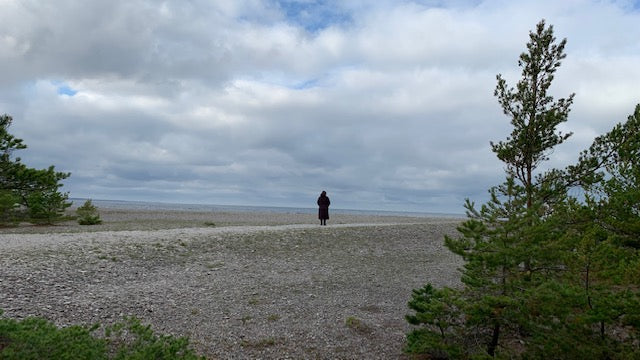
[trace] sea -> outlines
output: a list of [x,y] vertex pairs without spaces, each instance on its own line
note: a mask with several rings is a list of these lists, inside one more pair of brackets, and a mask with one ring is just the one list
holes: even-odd
[[[317,213],[317,208],[280,207],[266,206],[219,205],[209,204],[190,204],[140,201],[108,200],[91,199],[93,205],[98,208],[130,210],[164,210],[204,212],[208,211],[215,212],[229,212],[292,213],[313,214]],[[435,218],[463,218],[464,214],[456,214],[429,212],[389,211],[379,210],[364,210],[332,208],[331,212],[336,214],[355,215],[388,216],[420,217]],[[88,199],[80,198],[69,198],[73,202],[75,206],[80,206]]]

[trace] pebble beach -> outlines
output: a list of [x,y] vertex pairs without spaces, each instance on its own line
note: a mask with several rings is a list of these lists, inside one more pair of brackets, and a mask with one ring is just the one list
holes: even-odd
[[189,337],[191,345],[199,354],[211,359],[402,359],[405,334],[411,329],[404,319],[412,289],[431,283],[438,286],[458,286],[461,260],[443,246],[444,234],[454,235],[461,219],[428,217],[346,215],[332,215],[327,226],[321,226],[313,214],[287,213],[133,210],[106,209],[100,211],[103,225],[81,226],[71,221],[54,226],[24,226],[0,229],[0,305],[7,317],[41,316],[60,326],[74,324],[110,324],[134,315],[158,333]]

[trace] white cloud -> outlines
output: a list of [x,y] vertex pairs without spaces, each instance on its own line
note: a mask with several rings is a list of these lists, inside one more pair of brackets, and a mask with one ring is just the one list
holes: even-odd
[[255,0],[247,1],[188,2],[114,1],[0,2],[0,111],[15,116],[13,131],[30,146],[21,156],[29,165],[43,167],[54,163],[58,169],[73,172],[64,189],[79,197],[238,204],[312,206],[316,193],[325,188],[339,207],[461,212],[464,198],[485,200],[487,188],[501,180],[502,166],[489,150],[489,140],[503,140],[511,130],[493,95],[496,74],[502,73],[512,85],[520,78],[516,61],[536,23],[543,17],[555,27],[557,39],[568,38],[567,56],[551,91],[557,98],[577,93],[570,120],[561,128],[576,135],[555,151],[552,165],[565,166],[596,136],[624,119],[639,101],[640,63],[640,12],[625,1],[383,1],[361,1],[290,4]]

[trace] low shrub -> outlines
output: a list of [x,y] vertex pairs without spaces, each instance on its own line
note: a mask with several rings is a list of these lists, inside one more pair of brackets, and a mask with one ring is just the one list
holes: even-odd
[[77,220],[80,225],[95,225],[103,223],[96,207],[92,203],[89,198],[83,205],[76,210],[76,213],[78,217]]
[[21,320],[0,317],[0,359],[6,360],[55,359],[165,359],[181,359],[188,360],[205,358],[196,355],[189,347],[189,340],[185,337],[176,338],[172,336],[162,335],[156,335],[148,325],[143,325],[137,318],[128,318],[121,322],[105,328],[102,336],[96,335],[101,327],[98,323],[90,327],[77,325],[61,328],[56,327],[53,323],[39,317],[31,317]]

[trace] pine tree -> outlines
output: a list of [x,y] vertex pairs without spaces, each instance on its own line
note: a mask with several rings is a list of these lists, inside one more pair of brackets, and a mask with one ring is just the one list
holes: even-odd
[[[558,287],[547,287],[547,307],[560,309],[554,317],[556,327],[552,332],[538,318],[539,335],[538,343],[544,343],[549,351],[537,353],[544,357],[566,356],[563,347],[572,349],[571,354],[581,354],[585,357],[606,359],[615,358],[630,358],[640,350],[640,132],[640,104],[625,123],[618,124],[607,134],[597,137],[590,148],[583,152],[577,165],[571,167],[566,171],[567,179],[580,184],[585,192],[583,204],[574,199],[554,217],[563,217],[568,229],[559,240],[564,256],[563,271],[557,273],[556,279]],[[555,339],[560,337],[565,340],[561,347]]]
[[[48,224],[65,219],[64,210],[71,205],[68,201],[68,194],[59,192],[59,188],[62,187],[61,181],[69,177],[70,173],[57,172],[53,165],[46,169],[32,169],[22,163],[19,157],[13,157],[13,151],[27,149],[22,139],[17,138],[8,132],[13,119],[7,115],[1,115],[0,120],[0,218],[2,225],[9,225],[24,219],[39,224]],[[26,208],[26,212],[21,210]]]
[[[465,205],[468,219],[458,229],[460,237],[445,237],[445,245],[453,252],[462,256],[465,261],[462,278],[464,285],[458,300],[464,321],[455,332],[463,333],[462,339],[474,339],[480,347],[464,346],[468,356],[484,354],[492,357],[498,355],[502,344],[520,340],[532,325],[523,307],[527,302],[528,290],[540,285],[548,277],[549,269],[556,267],[558,259],[551,253],[541,256],[543,247],[549,244],[549,239],[562,233],[562,229],[545,219],[553,210],[553,202],[562,202],[566,196],[565,187],[557,186],[556,173],[536,174],[536,169],[547,159],[552,148],[566,140],[570,135],[557,132],[556,127],[567,119],[573,96],[556,101],[547,94],[564,54],[566,40],[556,43],[552,26],[546,27],[544,20],[537,24],[535,33],[531,31],[526,53],[521,54],[518,64],[522,69],[522,78],[515,88],[508,88],[502,76],[498,75],[495,93],[505,114],[510,117],[513,128],[510,138],[490,145],[497,157],[505,163],[506,179],[504,183],[490,189],[490,201],[478,209],[468,199]],[[433,326],[427,325],[427,331],[434,331]]]
[[[447,246],[466,259],[462,280],[465,286],[462,290],[436,289],[428,284],[424,289],[414,290],[409,306],[417,313],[406,317],[409,323],[421,326],[408,334],[408,351],[428,354],[440,358],[464,358],[490,356],[525,358],[568,358],[621,359],[636,358],[640,350],[640,249],[637,242],[640,237],[640,104],[626,122],[615,126],[610,132],[597,138],[589,149],[583,152],[578,163],[563,170],[552,170],[543,176],[553,178],[559,193],[578,183],[584,191],[584,200],[564,196],[553,204],[553,211],[549,211],[547,203],[535,201],[532,205],[544,204],[545,209],[531,212],[526,207],[526,194],[513,179],[493,189],[491,200],[475,212],[473,204],[467,203],[469,219],[460,226],[461,237],[446,239]],[[518,245],[521,238],[536,239],[535,251],[526,252]],[[531,260],[532,267],[528,270],[520,261],[524,258]],[[483,350],[477,344],[485,344]]]
[[[496,76],[498,82],[495,92],[504,113],[510,117],[513,130],[508,140],[490,144],[492,149],[506,165],[506,182],[490,190],[491,200],[477,211],[471,206],[466,206],[471,219],[460,227],[461,238],[446,238],[445,243],[452,251],[462,256],[467,262],[463,276],[468,291],[475,300],[471,307],[472,321],[480,327],[487,327],[486,351],[491,356],[495,355],[501,339],[505,335],[517,336],[523,326],[520,305],[525,294],[522,290],[535,286],[533,272],[544,271],[550,259],[540,258],[540,247],[553,233],[541,217],[550,210],[548,199],[550,194],[545,184],[546,175],[535,176],[535,171],[543,161],[548,160],[548,154],[552,148],[566,140],[570,135],[557,132],[556,127],[567,119],[573,96],[556,101],[547,93],[554,78],[555,72],[565,57],[564,50],[566,39],[556,43],[552,26],[546,27],[544,20],[537,24],[535,32],[531,32],[526,52],[520,55],[518,64],[522,69],[522,78],[514,88],[508,88],[501,75]],[[552,198],[563,198],[564,192],[554,193]]]
[[546,27],[544,19],[536,25],[536,31],[529,34],[530,40],[527,46],[528,52],[521,53],[518,64],[522,69],[522,77],[515,88],[510,88],[500,74],[496,75],[498,83],[494,93],[497,97],[505,115],[510,116],[513,129],[510,137],[497,143],[490,142],[492,149],[500,160],[505,163],[507,175],[518,180],[525,190],[528,208],[532,207],[536,191],[540,184],[535,182],[534,172],[542,162],[548,160],[549,152],[573,134],[563,134],[555,129],[560,124],[566,121],[574,98],[574,93],[566,99],[562,98],[556,101],[548,93],[556,72],[565,56],[564,49],[566,45],[566,38],[557,43],[553,33],[553,26]]
[[76,213],[78,216],[78,223],[81,225],[96,225],[102,223],[99,213],[96,207],[92,203],[91,199],[87,199],[84,204],[76,209]]

